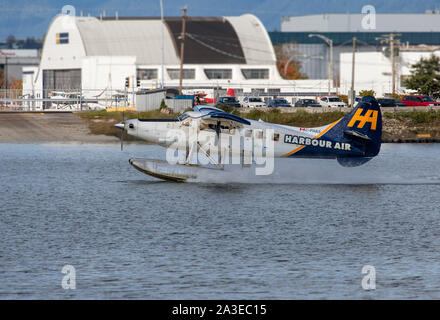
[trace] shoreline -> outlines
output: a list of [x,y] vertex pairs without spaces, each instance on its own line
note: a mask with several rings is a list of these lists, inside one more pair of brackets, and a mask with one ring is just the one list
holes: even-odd
[[80,118],[70,113],[38,113],[34,114],[26,113],[2,113],[0,116],[0,143],[61,143],[84,144],[110,144],[120,142],[117,137],[105,135],[96,135],[92,133],[85,122]]
[[[58,113],[34,113],[0,112],[0,143],[9,143],[30,144],[34,143],[53,144],[64,144],[79,145],[84,144],[107,145],[120,144],[119,129],[114,128],[114,124],[121,121],[121,112],[96,112],[74,113],[68,112]],[[440,143],[440,125],[436,113],[432,119],[412,121],[411,115],[404,117],[388,116],[384,114],[382,143]],[[320,114],[308,114],[303,112],[288,115],[271,111],[264,113],[258,112],[252,117],[263,118],[266,122],[281,123],[297,122],[306,127],[312,127],[324,124],[340,118],[341,114],[337,113]],[[146,118],[166,118],[175,117],[175,114],[165,114],[157,111],[139,115]],[[147,143],[125,135],[123,144],[130,145],[149,145]],[[126,113],[126,119],[137,117],[138,113]]]

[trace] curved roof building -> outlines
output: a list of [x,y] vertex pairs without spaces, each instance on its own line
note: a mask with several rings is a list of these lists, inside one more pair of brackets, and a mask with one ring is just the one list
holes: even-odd
[[[40,66],[44,89],[61,89],[70,88],[99,89],[109,87],[123,89],[126,77],[130,77],[131,81],[145,87],[157,87],[163,80],[166,86],[177,86],[179,78],[182,18],[165,18],[163,24],[159,18],[131,17],[119,18],[74,17],[66,15],[58,15],[52,21],[45,37]],[[236,17],[187,17],[186,24],[183,61],[184,65],[183,79],[185,87],[216,86],[224,84],[233,85],[248,82],[253,85],[266,84],[281,80],[276,67],[276,59],[273,47],[267,32],[258,18],[249,14]]]

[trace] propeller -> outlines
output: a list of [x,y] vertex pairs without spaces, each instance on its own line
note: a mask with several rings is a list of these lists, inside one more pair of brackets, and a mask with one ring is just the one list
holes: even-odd
[[123,151],[123,144],[125,132],[125,121],[124,110],[122,113],[122,120],[123,126],[120,138],[121,146],[121,151]]

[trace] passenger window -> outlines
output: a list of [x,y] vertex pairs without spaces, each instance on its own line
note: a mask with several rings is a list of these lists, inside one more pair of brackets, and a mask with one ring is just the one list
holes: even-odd
[[275,141],[279,141],[279,135],[280,137],[279,133],[275,133],[273,137],[274,142]]
[[263,137],[263,131],[261,130],[256,130],[255,133],[255,137],[258,139],[262,139]]
[[250,129],[246,129],[245,133],[245,137],[252,137],[252,130]]

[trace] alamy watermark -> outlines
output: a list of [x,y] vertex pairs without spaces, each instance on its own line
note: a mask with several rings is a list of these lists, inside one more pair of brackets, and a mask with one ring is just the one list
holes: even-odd
[[65,265],[60,272],[66,275],[62,278],[61,285],[61,287],[66,290],[70,289],[75,290],[76,288],[76,271],[74,266],[70,265]]
[[62,25],[63,29],[67,30],[71,30],[75,29],[75,22],[76,10],[74,6],[70,5],[64,5],[61,10],[61,14],[63,15],[62,20]]
[[374,6],[372,5],[366,5],[362,7],[362,11],[361,11],[363,16],[361,21],[361,25],[364,30],[375,30],[376,28],[376,11]]
[[363,289],[366,290],[375,290],[376,288],[376,271],[374,266],[370,265],[364,265],[362,269],[362,274],[366,275],[362,278],[361,284]]
[[[246,166],[256,163],[255,172],[256,175],[269,175],[273,173],[274,167],[274,141],[278,138],[273,129],[249,129],[245,128],[235,129],[220,129],[229,131],[217,134],[210,131],[200,130],[199,125],[195,123],[188,125],[188,130],[178,129],[168,130],[166,140],[170,142],[166,155],[167,162],[171,164],[187,164],[189,160],[202,165],[209,165],[207,164],[219,165],[240,164]],[[205,155],[200,157],[200,152]],[[191,159],[187,156],[191,154]]]

